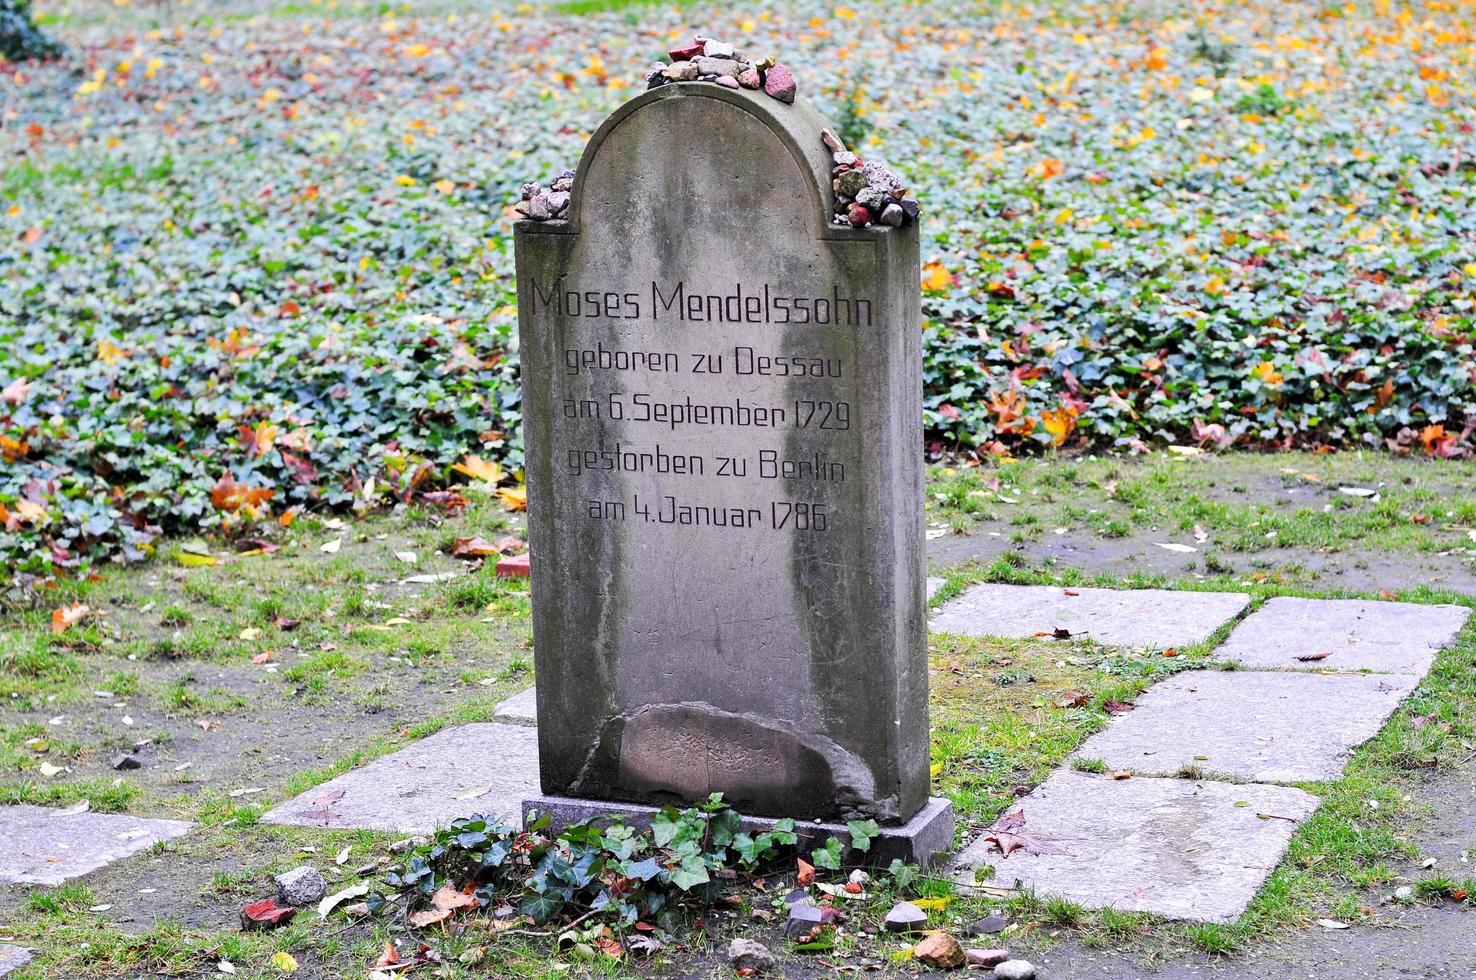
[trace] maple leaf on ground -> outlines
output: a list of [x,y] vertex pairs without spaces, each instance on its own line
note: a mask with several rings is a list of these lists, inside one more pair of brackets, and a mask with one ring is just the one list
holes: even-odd
[[87,617],[91,611],[89,607],[79,602],[68,606],[59,607],[52,612],[50,632],[54,635],[63,633],[71,626]]
[[525,486],[507,488],[500,488],[497,492],[505,508],[511,511],[527,511],[527,490]]
[[1067,853],[1064,849],[1053,843],[1050,838],[1041,835],[1028,833],[1024,830],[1025,820],[1023,810],[1016,810],[997,821],[993,828],[986,832],[983,839],[994,843],[1000,850],[1002,857],[1007,857],[1016,850],[1023,850],[1032,855],[1063,854]]
[[419,494],[419,498],[422,502],[445,508],[449,511],[455,512],[466,508],[469,504],[469,500],[461,494],[453,491],[431,491]]
[[504,473],[500,465],[494,461],[485,460],[478,455],[468,455],[459,463],[452,465],[452,470],[463,474],[475,481],[482,481],[495,485],[501,482],[504,477]]
[[468,538],[457,538],[453,546],[453,555],[464,557],[472,557],[489,556],[518,550],[522,545],[521,539],[513,536],[504,536],[491,543],[478,535]]
[[262,487],[255,487],[237,482],[228,470],[220,478],[211,491],[211,500],[216,509],[228,512],[243,510],[253,518],[258,516],[260,508],[275,495],[275,490]]
[[478,905],[477,899],[472,895],[468,894],[449,885],[444,885],[432,895],[432,903],[435,908],[451,911],[460,908]]

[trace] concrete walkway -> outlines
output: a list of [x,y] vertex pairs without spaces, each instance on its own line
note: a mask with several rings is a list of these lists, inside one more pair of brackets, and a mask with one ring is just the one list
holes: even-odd
[[[1195,921],[1228,922],[1238,918],[1282,856],[1296,826],[1316,809],[1316,795],[1284,783],[1335,780],[1353,749],[1377,732],[1461,628],[1469,612],[1464,607],[1306,599],[1271,599],[1237,625],[1217,654],[1245,667],[1235,671],[1195,671],[1177,675],[1144,694],[1134,709],[1082,744],[1074,759],[1134,773],[1124,780],[1063,768],[1016,805],[1004,819],[1033,845],[1003,853],[990,832],[968,842],[955,863],[959,879],[972,882],[987,867],[995,884],[1017,884],[1093,907],[1111,906]],[[263,822],[332,828],[423,832],[466,812],[515,817],[518,802],[537,790],[536,703],[532,688],[507,700],[495,710],[499,721],[447,729],[311,789],[265,814]],[[973,635],[1026,636],[1059,629],[1106,644],[1156,649],[1203,642],[1244,612],[1251,600],[1245,594],[979,585],[947,601],[934,613],[933,630]],[[184,823],[20,807],[0,807],[0,835],[11,857],[0,862],[0,879],[52,884],[70,880],[191,828]],[[1188,766],[1197,778],[1178,778]]]
[[[1146,693],[1132,710],[1086,741],[1072,758],[1083,768],[1112,770],[1117,778],[1063,769],[1018,803],[995,825],[1030,844],[1003,852],[997,833],[985,832],[957,857],[954,873],[966,884],[988,869],[995,884],[1025,886],[1093,908],[1110,907],[1193,921],[1234,922],[1281,859],[1296,827],[1316,809],[1316,796],[1279,783],[1335,781],[1355,747],[1372,737],[1429,670],[1439,649],[1453,641],[1470,612],[1464,607],[1385,602],[1274,598],[1239,623],[1215,655],[1248,668],[1234,671],[1195,671],[1173,676]],[[933,630],[973,635],[1032,635],[1021,630],[1065,628],[1110,645],[1161,648],[1204,640],[1237,615],[1249,601],[1243,594],[978,586],[967,590],[936,612]]]

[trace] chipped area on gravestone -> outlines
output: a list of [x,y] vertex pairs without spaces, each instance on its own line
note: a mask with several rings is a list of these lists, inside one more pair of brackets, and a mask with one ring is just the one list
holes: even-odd
[[1316,809],[1318,798],[1297,788],[1135,777],[1124,781],[1061,769],[1009,810],[1024,813],[1023,831],[1046,843],[1039,856],[1020,848],[1004,858],[994,845],[979,837],[954,860],[958,881],[971,884],[981,866],[995,869],[991,885],[1032,887],[1039,897],[1061,897],[1088,907],[1145,912],[1173,919],[1227,923],[1238,919],[1282,857],[1297,824]]
[[1059,586],[1024,586],[988,584],[971,587],[936,610],[930,625],[934,631],[975,636],[1032,637],[1063,627],[1075,637],[1094,640],[1107,645],[1167,648],[1201,643],[1244,609],[1251,599],[1246,594],[1137,589],[1066,588]]
[[1375,735],[1417,683],[1413,677],[1394,675],[1335,675],[1242,671],[1196,671],[1179,674],[1157,684],[1137,700],[1134,711],[1116,717],[1106,729],[1088,738],[1072,758],[1101,760],[1109,769],[1171,775],[1187,765],[1207,773],[1268,782],[1324,781],[1339,778],[1353,749]]
[[1439,650],[1453,642],[1471,614],[1468,607],[1365,600],[1313,599],[1295,597],[1274,597],[1239,624],[1217,652],[1218,657],[1262,668],[1364,670],[1422,676],[1430,669]]

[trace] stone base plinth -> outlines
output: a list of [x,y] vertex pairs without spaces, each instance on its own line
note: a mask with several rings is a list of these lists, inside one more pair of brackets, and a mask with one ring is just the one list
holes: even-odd
[[[883,825],[881,835],[873,839],[870,852],[865,857],[868,864],[886,867],[895,858],[927,867],[939,862],[953,847],[954,817],[950,800],[932,797],[920,812],[904,825]],[[622,817],[626,823],[639,828],[647,827],[660,808],[635,804],[554,796],[537,796],[523,800],[524,826],[531,822],[530,811],[550,815],[552,833],[587,819]],[[849,848],[850,834],[845,823],[796,821],[795,832],[800,836],[799,851],[803,856],[832,837],[839,837]],[[772,829],[776,818],[743,816],[743,831],[752,834]],[[857,858],[856,854],[847,854],[848,861]]]

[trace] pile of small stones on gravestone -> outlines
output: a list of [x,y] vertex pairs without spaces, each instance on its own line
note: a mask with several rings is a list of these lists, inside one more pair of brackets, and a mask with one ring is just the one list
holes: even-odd
[[[918,221],[921,205],[894,173],[879,163],[862,161],[833,131],[826,129],[820,134],[833,159],[834,223],[860,228],[876,224],[895,228]],[[648,90],[674,82],[708,82],[735,89],[763,90],[769,96],[787,104],[795,100],[796,84],[791,71],[771,57],[758,61],[748,59],[731,44],[699,36],[690,44],[669,50],[670,63],[654,62],[644,73]],[[524,183],[516,210],[525,217],[541,222],[565,217],[569,207],[575,171],[569,169],[545,188],[539,182]]]

